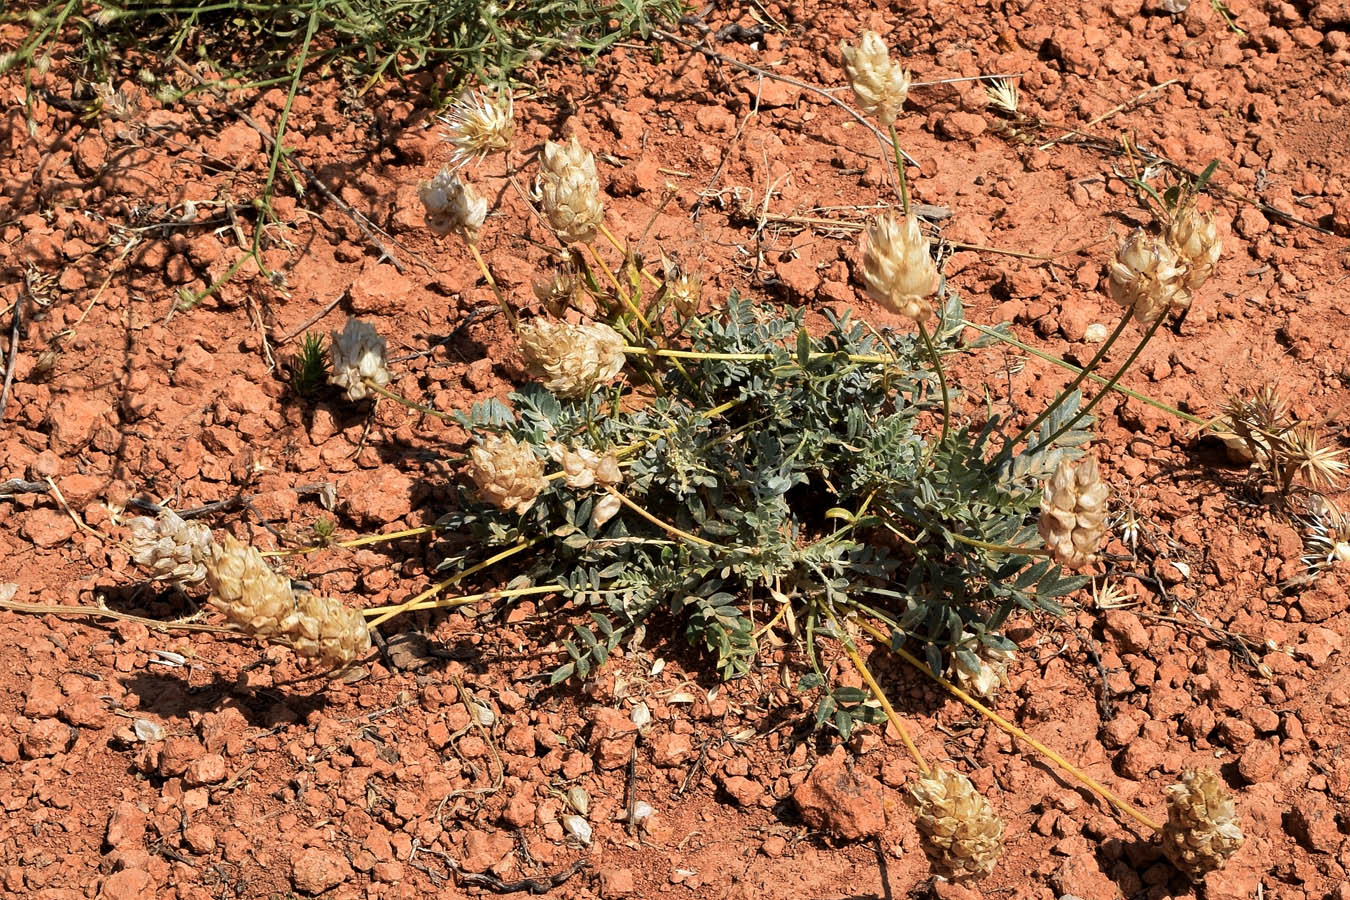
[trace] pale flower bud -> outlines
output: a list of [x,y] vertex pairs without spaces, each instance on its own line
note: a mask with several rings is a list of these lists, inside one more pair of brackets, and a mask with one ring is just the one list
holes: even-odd
[[972,667],[968,658],[956,652],[950,654],[949,670],[956,685],[972,695],[988,700],[994,699],[996,691],[1008,683],[1007,675],[1008,665],[1015,658],[1012,651],[990,646],[979,640],[969,632],[964,632],[958,649],[969,651],[977,657],[978,664]]
[[912,214],[902,219],[890,215],[874,219],[865,233],[863,280],[868,296],[889,310],[919,323],[932,313],[932,305],[927,298],[936,290],[938,275],[929,251],[929,242]]
[[626,361],[623,338],[609,326],[601,323],[578,325],[541,318],[521,325],[518,334],[529,372],[557,396],[563,398],[580,398],[611,382],[619,375]]
[[697,273],[684,272],[675,267],[674,272],[668,272],[665,284],[668,298],[679,315],[686,317],[694,315],[698,310],[701,293],[701,280]]
[[1162,844],[1165,855],[1181,871],[1194,881],[1200,881],[1207,873],[1222,868],[1226,862],[1242,845],[1244,838],[1237,821],[1233,799],[1215,774],[1208,770],[1184,771],[1180,783],[1167,787],[1168,822],[1163,827]]
[[915,812],[915,823],[920,835],[923,848],[938,874],[953,880],[982,877],[991,873],[1002,851],[1004,824],[966,776],[958,772],[935,768],[926,775],[919,777],[909,789],[909,798]]
[[593,155],[582,147],[573,136],[567,145],[547,141],[541,157],[541,170],[536,181],[536,197],[548,222],[564,243],[590,242],[603,221],[603,207],[600,197],[600,188]]
[[1080,568],[1095,560],[1097,549],[1107,528],[1109,487],[1101,480],[1096,457],[1088,455],[1075,467],[1066,459],[1061,460],[1052,478],[1046,482],[1038,528],[1053,561],[1070,568]]
[[419,187],[419,197],[424,206],[425,220],[429,229],[439,235],[455,233],[471,244],[477,244],[488,212],[487,200],[479,196],[472,185],[462,180],[448,168],[442,168],[432,180]]
[[509,91],[503,91],[493,98],[466,90],[450,108],[441,120],[446,127],[441,136],[452,145],[452,169],[480,161],[493,153],[506,152],[512,144],[514,135],[513,99]]
[[470,449],[468,474],[475,485],[480,499],[501,509],[523,514],[533,505],[539,494],[549,486],[544,476],[544,462],[536,455],[531,447],[510,437],[488,434],[481,443]]
[[345,390],[349,400],[356,401],[366,398],[370,392],[367,382],[382,386],[390,383],[390,374],[387,368],[385,342],[372,325],[357,319],[348,319],[343,331],[331,333],[330,351],[332,366],[328,382]]
[[1144,324],[1151,324],[1170,309],[1180,311],[1190,306],[1190,298],[1183,285],[1184,268],[1176,252],[1167,241],[1154,238],[1139,230],[1124,242],[1110,265],[1108,286],[1110,295],[1119,305],[1132,312],[1136,320]]
[[1166,239],[1176,252],[1184,269],[1182,279],[1184,289],[1190,293],[1204,284],[1213,273],[1222,252],[1222,243],[1217,226],[1211,215],[1199,213],[1193,205],[1185,205],[1169,220],[1165,233]]
[[127,522],[131,532],[130,551],[135,562],[151,571],[153,579],[179,585],[198,584],[206,578],[206,566],[213,540],[210,528],[203,524],[187,522],[170,509],[163,508],[156,519],[136,516]]
[[603,485],[615,485],[622,482],[622,474],[615,454],[609,453],[602,457],[594,451],[584,447],[574,450],[555,443],[550,448],[550,453],[554,459],[560,463],[564,476],[564,483],[569,487],[575,489],[585,489],[597,484]]
[[860,108],[866,113],[876,115],[883,127],[891,126],[900,113],[906,98],[910,82],[909,73],[891,59],[885,42],[874,31],[864,30],[859,36],[859,44],[855,47],[841,42],[841,51],[844,58],[845,70]]

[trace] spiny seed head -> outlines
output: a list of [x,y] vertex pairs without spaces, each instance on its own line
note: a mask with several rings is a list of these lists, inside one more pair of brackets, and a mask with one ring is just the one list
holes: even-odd
[[603,220],[604,213],[594,158],[573,136],[567,145],[547,141],[541,156],[541,170],[536,181],[535,193],[541,208],[550,225],[564,243],[590,243]]
[[481,442],[470,449],[468,474],[475,485],[480,499],[501,509],[510,510],[523,515],[534,503],[540,493],[549,486],[544,476],[544,462],[534,452],[530,445],[510,437],[488,434]]
[[521,325],[518,334],[528,370],[556,395],[563,398],[580,398],[613,381],[622,370],[625,363],[624,340],[614,329],[602,323],[577,325],[555,320],[540,318]]
[[923,848],[938,874],[953,880],[984,877],[992,872],[1001,853],[1004,824],[966,776],[954,771],[934,767],[927,775],[920,776],[909,788],[909,799],[915,813],[915,823],[920,835]]
[[258,550],[227,534],[220,543],[212,545],[210,558],[206,565],[206,580],[211,590],[209,601],[237,630],[260,639],[286,643],[299,656],[316,661],[328,668],[345,667],[365,655],[371,649],[369,632],[359,611],[348,609],[336,601],[320,598],[306,592],[295,593],[288,578],[272,570]]
[[1038,527],[1052,558],[1058,563],[1069,568],[1080,568],[1095,560],[1097,549],[1107,529],[1109,487],[1101,480],[1096,457],[1089,455],[1075,466],[1066,459],[1061,459],[1053,476],[1045,485],[1041,512]]
[[933,310],[928,298],[937,288],[937,270],[929,252],[929,243],[913,214],[901,219],[889,215],[878,217],[871,222],[865,233],[863,282],[868,294],[872,299],[891,311],[918,322],[927,318]]
[[1281,453],[1314,490],[1334,489],[1347,469],[1347,464],[1340,458],[1345,451],[1330,449],[1322,444],[1318,429],[1313,423],[1301,422],[1296,424],[1280,437]]
[[857,47],[841,42],[841,51],[844,58],[845,70],[860,108],[866,113],[876,115],[883,127],[891,126],[900,113],[907,96],[910,80],[909,73],[891,59],[886,44],[878,34],[868,29],[860,33]]
[[1310,570],[1315,571],[1340,563],[1350,563],[1350,516],[1341,512],[1334,502],[1317,493],[1309,498],[1307,515],[1301,519],[1303,525],[1304,553],[1302,560]]
[[349,400],[356,401],[366,398],[370,392],[367,382],[382,386],[390,383],[390,374],[387,368],[385,341],[371,324],[357,319],[348,319],[342,333],[331,332],[330,351],[332,366],[329,376],[329,382],[345,390]]
[[1210,214],[1201,214],[1193,204],[1185,204],[1169,220],[1164,235],[1167,241],[1175,250],[1184,271],[1182,282],[1185,291],[1192,292],[1205,283],[1214,271],[1222,251],[1222,244],[1217,225]]
[[157,518],[135,517],[127,522],[131,532],[130,551],[135,562],[151,571],[153,579],[177,585],[190,585],[202,582],[206,576],[206,563],[210,557],[213,540],[210,528],[200,523],[188,523],[168,507],[162,509]]
[[1189,307],[1190,297],[1183,287],[1184,268],[1176,252],[1166,240],[1154,238],[1138,230],[1122,244],[1110,266],[1108,286],[1110,296],[1124,308],[1131,311],[1138,323],[1151,324],[1170,309],[1178,312]]
[[1164,853],[1175,866],[1194,881],[1199,881],[1209,872],[1222,868],[1226,862],[1242,845],[1244,838],[1236,819],[1235,807],[1231,796],[1217,776],[1210,770],[1183,771],[1180,783],[1167,787],[1168,822],[1163,827],[1162,842]]
[[477,244],[488,212],[487,200],[479,196],[471,184],[464,181],[447,167],[441,169],[433,179],[419,187],[419,197],[424,207],[425,220],[429,229],[439,235],[455,233],[471,244]]
[[451,165],[454,169],[479,162],[493,153],[506,152],[514,140],[513,98],[509,91],[503,90],[494,97],[470,91],[463,93],[440,120],[446,126],[441,136],[453,147]]
[[997,690],[1008,683],[1007,674],[1008,666],[1015,656],[1012,650],[991,646],[980,640],[971,632],[964,632],[957,650],[964,650],[975,656],[974,662],[964,653],[951,652],[949,667],[955,683],[970,694],[989,700],[993,699]]

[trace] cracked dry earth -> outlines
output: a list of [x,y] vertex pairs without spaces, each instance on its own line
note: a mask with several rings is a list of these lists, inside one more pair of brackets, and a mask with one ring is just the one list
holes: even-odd
[[[547,687],[568,618],[550,598],[400,619],[387,652],[347,680],[308,677],[285,651],[218,635],[0,610],[0,898],[449,898],[531,886],[556,897],[817,898],[945,897],[1350,900],[1350,603],[1344,566],[1303,584],[1299,528],[1183,422],[1115,396],[1103,403],[1097,450],[1121,512],[1138,517],[1138,542],[1107,548],[1132,560],[1115,581],[1130,605],[1101,612],[1083,595],[1064,621],[1017,619],[1009,632],[1021,649],[996,709],[1155,816],[1183,767],[1213,767],[1235,795],[1247,843],[1225,868],[1193,887],[1164,861],[1155,842],[884,653],[870,660],[928,756],[966,771],[1007,821],[1007,851],[993,876],[968,887],[932,882],[899,789],[916,773],[891,733],[865,728],[847,743],[809,730],[812,700],[781,686],[797,651],[769,648],[747,678],[719,687],[672,629],[622,651],[586,685]],[[37,86],[36,138],[25,130],[21,75],[3,75],[0,322],[28,297],[0,439],[0,476],[60,488],[0,497],[0,582],[18,603],[107,606],[161,620],[191,612],[183,597],[143,589],[120,541],[137,497],[186,509],[240,497],[202,520],[266,547],[303,545],[316,518],[332,518],[339,538],[431,524],[446,506],[464,431],[399,407],[296,398],[283,373],[305,323],[327,330],[358,314],[390,338],[396,388],[446,411],[507,392],[524,374],[514,343],[471,259],[425,232],[415,190],[448,156],[430,116],[427,76],[387,81],[360,100],[336,78],[304,80],[286,143],[337,196],[388,232],[396,269],[331,201],[282,181],[263,257],[284,288],[247,266],[212,299],[171,315],[177,289],[199,290],[225,273],[252,239],[253,202],[265,178],[264,140],[239,114],[274,128],[284,94],[275,90],[161,105],[129,79],[125,116],[82,120],[66,51]],[[1115,320],[1102,286],[1108,250],[1143,218],[1124,180],[1119,135],[1196,172],[1214,158],[1225,257],[1179,330],[1162,329],[1125,383],[1202,418],[1217,414],[1226,394],[1275,380],[1335,447],[1350,444],[1350,8],[1341,0],[1231,0],[1231,25],[1205,0],[1173,15],[1157,0],[1088,0],[1082,4],[906,2],[867,8],[778,1],[704,14],[715,52],[817,85],[842,86],[838,41],[873,26],[904,56],[917,82],[1019,73],[1023,113],[1051,124],[1010,136],[971,80],[915,86],[898,129],[916,163],[913,188],[951,248],[944,271],[977,323],[1012,322],[1016,335],[1057,358],[1085,361],[1089,326]],[[627,43],[586,71],[558,62],[528,72],[536,88],[517,101],[519,166],[547,139],[574,133],[597,152],[613,227],[705,273],[705,303],[734,289],[812,310],[850,307],[881,325],[899,326],[858,290],[856,224],[887,192],[886,160],[867,132],[820,96],[666,44],[660,57]],[[411,539],[286,559],[289,573],[356,607],[397,603],[428,586],[437,549]],[[494,202],[481,247],[509,294],[528,307],[548,241],[503,179],[499,158],[474,173]],[[1062,370],[1008,347],[976,356],[956,375],[974,409],[985,390],[1024,416],[1068,380]],[[579,847],[559,823],[569,787],[588,792],[592,843]],[[618,822],[629,792],[656,810],[641,831]],[[629,715],[639,702],[653,715],[640,735]],[[1025,258],[957,246],[1004,248],[1052,258]]]

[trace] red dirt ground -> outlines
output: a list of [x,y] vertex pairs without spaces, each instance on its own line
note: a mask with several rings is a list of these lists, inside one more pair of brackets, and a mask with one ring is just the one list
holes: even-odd
[[[1183,767],[1215,767],[1235,793],[1248,842],[1226,868],[1192,889],[1141,832],[881,653],[872,660],[928,755],[966,770],[1008,822],[1008,850],[994,875],[972,888],[933,885],[899,789],[914,772],[900,747],[870,728],[845,747],[802,728],[811,701],[781,687],[781,653],[738,682],[717,687],[675,637],[623,652],[585,689],[545,687],[564,622],[545,603],[399,620],[428,638],[433,653],[385,656],[351,684],[304,677],[286,651],[212,635],[0,612],[0,643],[10,648],[0,687],[0,898],[254,898],[325,891],[328,898],[464,896],[445,859],[513,881],[590,863],[551,895],[716,898],[1010,897],[1350,899],[1350,673],[1344,641],[1350,622],[1345,568],[1289,592],[1278,585],[1302,572],[1297,528],[1213,454],[1196,452],[1188,424],[1113,397],[1103,404],[1098,449],[1117,498],[1142,521],[1137,577],[1118,581],[1137,605],[1103,614],[1084,607],[1063,622],[1019,620],[1010,632],[1023,648],[996,708],[1154,815]],[[445,506],[463,431],[396,406],[297,401],[278,365],[296,351],[296,330],[335,301],[320,330],[359,314],[390,338],[396,389],[447,410],[507,392],[523,371],[505,323],[487,314],[492,296],[461,246],[425,232],[415,190],[447,157],[427,104],[428,78],[388,84],[359,100],[335,79],[309,79],[296,102],[286,144],[342,198],[395,237],[400,274],[318,193],[296,198],[284,176],[265,256],[285,289],[246,272],[192,311],[171,314],[177,288],[202,289],[246,248],[266,164],[262,138],[239,114],[274,128],[282,91],[161,106],[130,80],[128,115],[85,121],[58,101],[74,90],[58,54],[32,139],[23,124],[21,76],[4,75],[0,310],[11,310],[26,272],[52,277],[22,339],[0,446],[0,478],[53,479],[85,530],[46,492],[0,499],[0,579],[25,603],[109,605],[165,619],[184,613],[180,599],[132,591],[139,576],[116,541],[131,496],[187,508],[248,493],[253,504],[206,520],[265,546],[303,541],[317,516],[336,516],[339,537],[431,523]],[[1312,229],[1235,200],[1215,200],[1226,255],[1178,333],[1162,329],[1126,383],[1202,417],[1215,414],[1226,394],[1278,378],[1300,416],[1322,423],[1333,446],[1350,443],[1350,136],[1350,9],[1341,1],[1229,3],[1239,35],[1203,0],[1176,16],[1137,0],[1067,4],[922,2],[863,12],[804,0],[754,7],[771,26],[760,44],[714,43],[716,51],[830,89],[844,85],[837,42],[870,25],[902,52],[918,81],[1019,72],[1024,112],[1114,141],[1121,133],[1195,171],[1218,158],[1217,183],[1321,227]],[[643,234],[667,183],[676,189],[645,241],[704,273],[710,298],[733,289],[814,308],[851,306],[888,325],[855,284],[856,233],[781,218],[857,219],[887,194],[884,159],[867,133],[821,97],[665,46],[662,61],[629,44],[585,72],[563,65],[538,68],[538,94],[518,102],[517,166],[545,140],[575,133],[598,153],[612,226],[626,238]],[[1052,262],[961,249],[944,268],[975,322],[1014,321],[1017,334],[1052,354],[1084,360],[1086,327],[1117,315],[1101,288],[1109,249],[1142,218],[1125,183],[1122,157],[1070,141],[1036,149],[1065,130],[1049,126],[1026,142],[995,135],[978,83],[915,86],[899,137],[919,165],[916,199],[952,211],[939,227],[948,240],[1055,256]],[[427,586],[436,549],[415,541],[289,559],[289,572],[356,606],[396,603]],[[806,827],[788,795],[822,759],[880,781],[880,836],[852,844]],[[524,305],[546,261],[546,236],[505,183],[499,157],[474,174],[497,202],[482,247],[507,290]],[[962,385],[1033,411],[1067,379],[1063,371],[1013,351],[989,350],[959,374]],[[561,794],[573,784],[589,791],[595,839],[588,849],[564,841]],[[634,745],[636,794],[657,809],[650,828],[634,834],[617,822]],[[1263,674],[1199,620],[1255,638]],[[491,726],[475,729],[457,683],[497,714]],[[637,739],[625,722],[637,701],[652,709],[652,730]],[[296,487],[327,482],[337,490],[334,514]],[[139,718],[163,727],[165,740],[139,743],[129,728]],[[707,25],[754,24],[750,8],[707,16]],[[842,802],[876,818],[875,793]]]

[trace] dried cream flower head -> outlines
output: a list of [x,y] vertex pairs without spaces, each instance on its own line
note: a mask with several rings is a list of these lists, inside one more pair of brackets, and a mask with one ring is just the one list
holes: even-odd
[[998,689],[1008,684],[1007,673],[1009,663],[1014,659],[1014,651],[988,645],[969,632],[964,632],[956,650],[965,652],[951,652],[949,667],[955,684],[972,695],[991,701]]
[[[602,456],[587,448],[571,449],[555,443],[550,448],[550,453],[556,461],[560,463],[566,485],[571,488],[581,490],[595,486],[605,488],[619,485],[622,481],[622,474],[616,455],[611,452]],[[596,498],[591,517],[591,528],[597,531],[619,511],[623,502],[614,494],[607,491]]]
[[366,398],[370,392],[370,384],[385,386],[390,382],[390,374],[387,368],[385,342],[372,325],[357,319],[349,319],[341,333],[331,332],[330,352],[332,367],[329,376],[329,382],[345,390],[349,400],[356,401]]
[[928,298],[937,288],[938,272],[929,252],[929,243],[922,231],[915,216],[911,214],[901,219],[889,214],[873,220],[865,234],[863,280],[868,296],[889,310],[920,323],[932,313],[932,306]]
[[576,325],[554,320],[539,318],[519,326],[518,335],[529,372],[558,397],[573,399],[583,397],[615,380],[625,365],[624,340],[614,329],[602,323]]
[[188,523],[168,507],[162,509],[157,518],[135,517],[126,522],[131,531],[130,550],[135,562],[151,571],[153,579],[177,585],[190,585],[202,582],[206,576],[206,563],[209,559],[213,540],[210,528],[200,523]]
[[701,296],[701,280],[698,274],[684,271],[678,266],[673,264],[667,268],[665,282],[667,297],[678,314],[686,318],[697,313]]
[[1131,311],[1138,322],[1149,325],[1170,310],[1179,312],[1189,307],[1190,297],[1183,284],[1184,267],[1176,252],[1167,240],[1150,237],[1139,229],[1122,244],[1110,266],[1108,288],[1111,297],[1125,309]]
[[1109,487],[1101,480],[1096,457],[1089,455],[1075,467],[1066,459],[1061,460],[1051,479],[1046,483],[1038,528],[1054,561],[1069,568],[1081,568],[1095,560],[1097,550],[1107,529]]
[[514,140],[514,121],[513,98],[508,90],[503,89],[494,97],[469,91],[463,93],[440,120],[446,127],[441,136],[453,146],[451,168],[457,168],[480,161],[493,153],[506,152]]
[[865,29],[859,36],[859,44],[855,47],[845,43],[841,43],[841,51],[844,58],[845,70],[860,108],[865,112],[876,116],[884,127],[891,126],[900,113],[908,93],[910,81],[909,73],[891,59],[886,44],[877,33]]
[[1167,787],[1168,822],[1163,826],[1162,843],[1164,853],[1175,866],[1194,881],[1199,881],[1209,872],[1222,868],[1226,862],[1242,845],[1244,838],[1236,819],[1235,807],[1232,798],[1216,775],[1210,770],[1184,771],[1180,783]]
[[470,449],[468,474],[475,485],[480,499],[499,508],[523,514],[532,506],[540,493],[547,488],[548,483],[544,476],[544,462],[529,445],[510,437],[488,434],[481,442]]
[[992,872],[1001,853],[1004,824],[965,774],[934,767],[927,775],[920,776],[909,789],[909,798],[915,812],[915,824],[920,834],[922,846],[938,874],[953,880],[984,877]]
[[541,156],[541,169],[536,182],[536,197],[548,222],[564,243],[590,243],[603,221],[603,208],[594,156],[582,147],[574,136],[567,145],[547,141]]
[[1167,225],[1164,236],[1176,252],[1184,270],[1182,281],[1184,290],[1192,292],[1205,283],[1214,271],[1222,251],[1222,244],[1217,225],[1210,214],[1201,214],[1192,203],[1184,205],[1172,216]]
[[337,602],[294,591],[288,578],[272,570],[258,550],[227,534],[220,543],[212,546],[210,559],[206,565],[206,579],[211,591],[209,602],[237,629],[256,638],[286,643],[301,657],[315,660],[329,668],[345,667],[363,657],[370,650],[370,635],[363,616]]
[[429,229],[440,235],[455,233],[471,244],[477,244],[488,212],[487,200],[479,196],[475,189],[448,168],[442,168],[432,180],[419,186],[419,197],[424,207],[425,220]]

